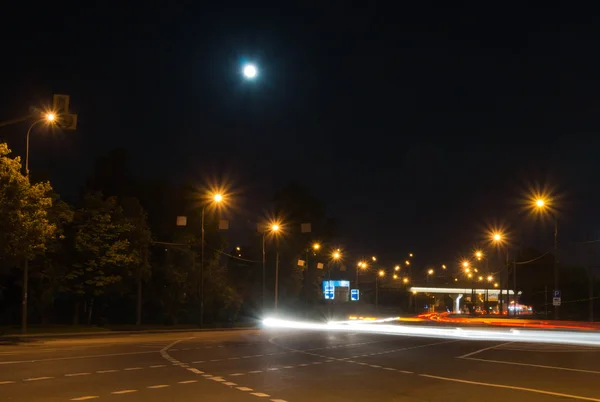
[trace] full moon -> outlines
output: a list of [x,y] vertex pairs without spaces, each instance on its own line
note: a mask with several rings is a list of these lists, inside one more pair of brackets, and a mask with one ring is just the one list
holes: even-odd
[[243,71],[244,76],[251,79],[256,77],[257,73],[257,69],[254,65],[250,64],[244,66]]

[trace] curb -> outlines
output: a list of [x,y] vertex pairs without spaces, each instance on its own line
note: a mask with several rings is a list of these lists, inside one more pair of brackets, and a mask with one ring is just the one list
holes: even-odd
[[80,338],[88,336],[118,336],[123,335],[146,334],[177,333],[211,332],[241,331],[244,330],[255,330],[260,328],[257,325],[252,327],[238,328],[213,328],[203,329],[199,328],[181,329],[166,329],[146,330],[110,331],[112,330],[104,331],[73,333],[51,333],[29,334],[0,334],[0,340],[15,339],[56,338],[68,338],[72,337],[76,338]]

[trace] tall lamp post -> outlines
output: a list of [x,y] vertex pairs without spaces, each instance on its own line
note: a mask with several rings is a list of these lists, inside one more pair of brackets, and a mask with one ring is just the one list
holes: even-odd
[[379,270],[376,277],[375,284],[375,300],[376,310],[378,310],[378,295],[379,281],[378,283],[379,278],[383,278],[385,275],[385,271],[381,270]]
[[[550,211],[550,207],[548,204],[548,200],[544,198],[537,198],[535,201],[534,206],[538,211],[542,213],[546,212],[550,214],[554,221],[554,260],[553,264],[554,278],[554,290],[557,291],[559,290],[559,280],[558,257],[558,220],[557,216]],[[554,319],[559,319],[559,306],[554,306]]]
[[[262,240],[262,297],[263,311],[266,307],[266,246],[266,238],[267,234],[277,234],[281,229],[281,223],[273,222],[268,225],[266,229],[263,233]],[[276,267],[275,302],[275,309],[277,309],[278,287],[278,252],[277,255]]]
[[[500,249],[506,242],[506,238],[505,234],[501,231],[493,231],[490,235],[490,239],[493,245]],[[504,298],[503,294],[502,279],[502,275],[500,272],[500,292],[498,302],[499,300],[500,314],[503,314],[504,306],[503,300]],[[505,266],[506,272],[505,279],[506,279],[504,287],[507,287],[507,303],[509,295],[508,290],[508,248],[505,251]],[[507,304],[507,317],[508,315],[508,302]]]
[[358,290],[359,278],[359,274],[360,270],[365,270],[368,268],[368,264],[364,261],[360,261],[357,265],[356,272],[356,287]]
[[[22,301],[21,331],[24,335],[27,331],[28,303],[28,263],[29,257],[25,256],[23,267]],[[56,115],[53,113],[48,113],[41,119],[37,120],[29,126],[26,136],[26,146],[25,169],[26,176],[29,177],[29,151],[30,135],[33,127],[40,123],[44,122],[50,124],[54,123],[56,119]]]
[[[205,245],[205,211],[206,205],[203,205],[201,213],[201,266],[200,268],[201,286],[200,317],[200,327],[204,326],[203,325],[204,319],[204,275]],[[211,200],[212,204],[220,204],[223,200],[223,195],[219,193],[211,195]]]

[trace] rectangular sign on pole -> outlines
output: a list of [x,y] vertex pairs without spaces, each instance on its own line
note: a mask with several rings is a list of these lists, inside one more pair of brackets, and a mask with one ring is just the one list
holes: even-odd
[[354,301],[358,301],[359,299],[359,289],[351,289],[351,300]]
[[561,304],[561,298],[559,297],[553,297],[553,306],[560,306]]

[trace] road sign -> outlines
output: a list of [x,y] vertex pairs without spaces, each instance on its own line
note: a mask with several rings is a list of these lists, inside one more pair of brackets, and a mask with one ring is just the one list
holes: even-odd
[[559,290],[554,290],[553,293],[553,298],[560,298],[561,296],[561,291]]
[[351,289],[351,300],[354,301],[358,301],[359,299],[359,289]]
[[553,297],[553,306],[560,306],[561,304],[561,298],[559,297]]

